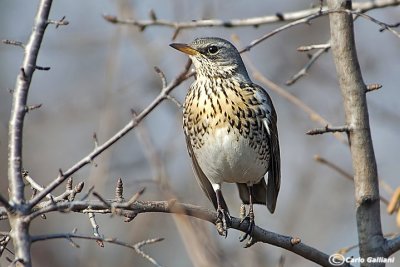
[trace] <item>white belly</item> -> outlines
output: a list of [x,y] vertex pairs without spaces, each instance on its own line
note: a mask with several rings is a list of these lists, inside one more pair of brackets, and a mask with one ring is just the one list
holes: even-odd
[[210,134],[203,136],[204,143],[199,149],[195,149],[194,153],[201,168],[212,184],[220,184],[224,182],[233,183],[246,183],[251,184],[259,182],[260,180],[265,174],[268,167],[266,162],[259,159],[260,158],[258,154],[254,149],[250,147],[249,140],[244,138],[239,135],[234,135],[232,130],[228,135],[227,128],[218,128],[212,135]]

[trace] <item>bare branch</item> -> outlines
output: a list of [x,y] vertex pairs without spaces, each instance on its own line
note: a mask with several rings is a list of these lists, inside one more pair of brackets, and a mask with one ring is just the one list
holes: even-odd
[[[31,244],[29,230],[29,224],[24,220],[24,216],[31,211],[26,208],[24,192],[24,183],[22,173],[23,163],[22,156],[24,117],[25,119],[28,94],[36,64],[38,55],[45,31],[52,2],[52,0],[41,0],[39,4],[31,34],[27,43],[24,49],[24,57],[20,72],[17,77],[13,95],[11,114],[9,122],[8,145],[8,178],[10,194],[10,200],[14,207],[19,212],[18,216],[10,216],[9,220],[12,229],[11,234],[15,249],[15,262],[21,262],[24,267],[31,267],[31,255],[30,250]],[[42,196],[44,197],[51,192],[47,192]]]
[[130,206],[136,202],[145,191],[145,187],[144,187],[140,189],[139,190],[139,191],[133,195],[129,201],[127,203],[128,206]]
[[[352,129],[348,134],[351,147],[352,161],[354,173],[355,194],[356,204],[356,216],[359,242],[360,254],[361,258],[376,257],[381,257],[385,256],[384,246],[385,240],[383,236],[381,224],[379,196],[379,189],[376,163],[370,131],[368,109],[365,92],[366,88],[361,72],[356,52],[353,28],[353,15],[357,13],[349,10],[351,7],[351,1],[341,0],[328,0],[329,9],[334,10],[329,16],[331,35],[331,40],[332,52],[340,85],[341,91],[343,96],[346,122]],[[384,266],[384,264],[372,264],[366,263],[361,266]],[[360,13],[360,17],[371,17]]]
[[60,26],[64,26],[69,25],[69,21],[65,20],[66,17],[64,16],[59,20],[48,20],[47,23],[49,24],[53,24],[57,26],[55,27],[56,29]]
[[383,87],[382,86],[381,84],[369,84],[369,86],[368,84],[366,88],[367,92],[369,92],[374,91],[379,89]]
[[306,133],[308,135],[317,135],[326,133],[330,133],[343,132],[347,133],[351,130],[350,127],[346,126],[339,126],[335,127],[327,125],[323,128],[319,128],[311,130]]
[[[129,211],[137,214],[151,212],[173,213],[186,215],[198,218],[215,224],[217,220],[217,213],[201,207],[193,205],[167,201],[145,201],[147,202],[137,201],[131,204],[131,201],[120,203],[116,200],[112,200],[107,203],[113,207],[111,209],[101,201],[90,201],[59,202],[55,205],[50,205],[32,213],[27,219],[30,221],[41,214],[54,211],[75,212],[82,212],[87,211],[90,207],[90,212],[97,213],[111,213],[113,209],[116,214],[124,216]],[[314,248],[309,246],[302,242],[296,237],[286,236],[271,232],[256,226],[252,234],[253,239],[259,242],[268,243],[288,250],[323,266],[331,266],[328,259],[328,255]],[[231,221],[229,227],[246,233],[248,227],[247,222],[241,222],[240,218],[231,217]],[[343,266],[350,266],[345,262]],[[34,236],[32,240],[36,240]]]
[[35,69],[43,71],[47,71],[51,69],[50,67],[44,67],[36,65],[35,68]]
[[389,256],[400,250],[400,235],[397,236],[392,238],[393,239],[388,239],[386,242],[386,256]]
[[306,65],[297,73],[291,77],[287,82],[286,80],[286,85],[291,85],[295,83],[298,80],[307,74],[307,72],[320,56],[325,53],[330,49],[330,44],[329,42],[326,44],[321,46],[325,46],[318,51],[313,54]]
[[56,239],[66,239],[76,247],[80,247],[72,239],[77,239],[94,240],[97,242],[103,242],[117,245],[125,247],[132,249],[155,265],[160,266],[156,261],[139,249],[144,245],[153,244],[159,242],[163,240],[163,238],[158,238],[146,240],[134,245],[129,244],[121,241],[115,238],[105,238],[89,236],[77,234],[73,232],[74,233],[61,233],[57,234],[39,235],[32,237],[32,242],[36,242],[40,241]]
[[301,46],[297,48],[297,51],[302,52],[307,52],[311,50],[317,49],[319,50],[323,49],[330,48],[330,43],[328,42],[329,43],[321,44],[305,46]]
[[153,238],[155,239],[150,239],[139,242],[136,244],[134,246],[135,251],[143,257],[149,261],[154,265],[158,267],[163,267],[160,265],[152,258],[147,254],[142,251],[141,248],[146,245],[152,244],[163,241],[165,239],[163,238]]
[[101,238],[95,241],[100,247],[104,247],[104,242],[100,239],[102,238],[98,230],[99,230],[99,226],[96,221],[95,216],[95,214],[91,212],[88,213],[89,219],[89,220],[91,224],[93,231],[93,235],[98,238]]
[[27,113],[30,111],[37,109],[39,109],[42,105],[43,104],[38,104],[36,105],[30,105],[25,107]]
[[109,208],[111,208],[111,205],[100,195],[96,192],[94,192],[96,191],[92,192],[93,196],[94,196],[107,206]]
[[190,67],[190,60],[186,65],[184,70],[174,79],[169,83],[167,87],[163,88],[159,95],[139,114],[134,118],[113,136],[101,145],[93,149],[89,154],[67,170],[66,172],[62,173],[42,191],[37,194],[28,204],[31,208],[34,206],[49,193],[51,192],[69,177],[77,171],[86,165],[90,163],[100,154],[124,136],[138,125],[149,113],[153,111],[155,107],[165,100],[170,92],[185,80],[189,77],[194,73],[189,71]]
[[[326,6],[319,6],[317,7],[293,12],[281,13],[260,17],[242,19],[222,20],[215,19],[201,20],[195,20],[188,22],[177,22],[158,19],[155,14],[147,20],[121,19],[111,15],[103,15],[104,19],[111,23],[126,24],[137,26],[142,32],[146,27],[157,26],[169,27],[175,29],[174,35],[177,35],[177,32],[184,29],[206,27],[224,27],[228,28],[237,27],[246,27],[251,26],[256,27],[262,25],[280,22],[289,22],[302,19],[306,17],[326,11]],[[376,1],[360,2],[353,3],[353,9],[361,12],[365,12],[374,9],[382,8],[390,6],[395,6],[400,4],[400,0],[374,0]]]
[[24,49],[25,49],[25,45],[22,42],[13,40],[5,39],[1,41],[5,44],[6,44],[15,46],[20,47]]

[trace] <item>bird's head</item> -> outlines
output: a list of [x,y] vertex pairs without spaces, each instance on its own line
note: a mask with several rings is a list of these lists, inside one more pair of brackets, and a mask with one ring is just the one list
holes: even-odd
[[204,38],[198,38],[189,44],[173,43],[170,46],[188,55],[191,59],[195,67],[198,76],[205,76],[209,78],[229,78],[234,77],[246,81],[250,80],[243,62],[237,49],[228,41],[221,38],[211,37]]

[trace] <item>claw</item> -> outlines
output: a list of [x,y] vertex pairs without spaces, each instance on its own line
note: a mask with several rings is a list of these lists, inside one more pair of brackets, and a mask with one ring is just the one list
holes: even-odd
[[[242,242],[248,238],[250,238],[245,246],[246,247],[248,247],[252,245],[253,244],[251,235],[254,229],[255,224],[253,206],[251,200],[248,214],[244,217],[243,216],[240,222],[241,225],[244,221],[248,221],[248,227],[244,235],[239,238],[240,242]],[[241,209],[241,217],[243,212],[244,214],[245,212],[244,204],[242,204]]]
[[241,225],[244,221],[248,221],[248,227],[246,231],[240,238],[240,242],[242,242],[248,238],[250,236],[248,244],[251,240],[251,235],[254,229],[255,224],[254,220],[254,216],[252,216],[249,214],[241,220],[240,223]]
[[230,223],[230,217],[229,213],[225,212],[226,211],[220,208],[218,210],[217,208],[218,218],[217,216],[216,227],[218,232],[221,236],[225,236],[226,239],[228,232],[228,228],[227,217]]

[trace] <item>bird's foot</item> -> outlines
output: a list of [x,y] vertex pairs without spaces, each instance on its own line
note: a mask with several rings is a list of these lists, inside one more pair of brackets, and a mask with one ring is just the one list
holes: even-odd
[[[251,236],[255,226],[254,214],[252,209],[250,207],[249,213],[244,217],[241,216],[242,218],[240,222],[241,225],[245,220],[247,222],[248,226],[246,231],[240,238],[240,242],[242,242],[248,238],[249,238],[248,242],[246,243],[245,247],[248,247],[252,245],[253,244],[252,240],[252,236]],[[241,206],[241,210],[242,212],[242,208]]]
[[218,233],[226,238],[228,233],[228,223],[230,223],[230,220],[231,218],[228,212],[227,212],[221,208],[218,208],[217,211],[218,215],[217,216],[216,226]]

